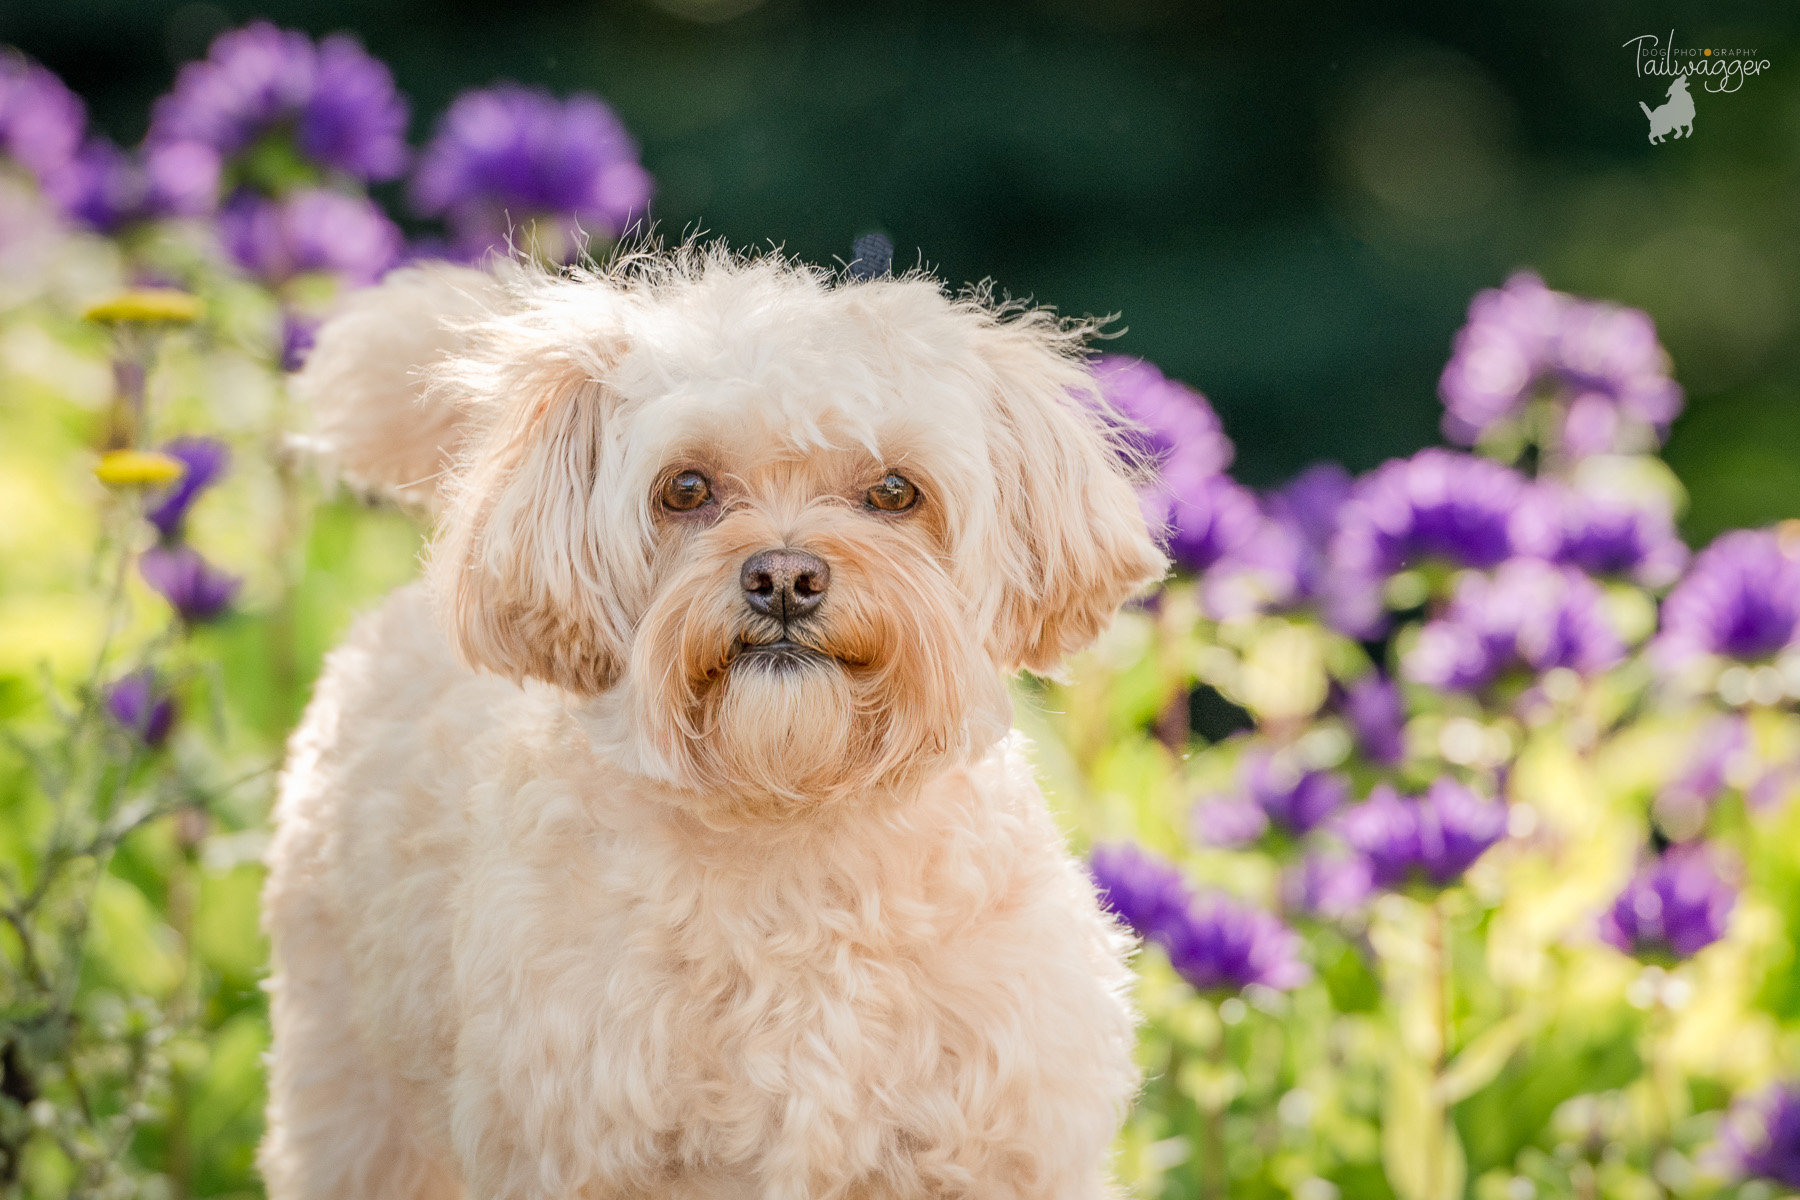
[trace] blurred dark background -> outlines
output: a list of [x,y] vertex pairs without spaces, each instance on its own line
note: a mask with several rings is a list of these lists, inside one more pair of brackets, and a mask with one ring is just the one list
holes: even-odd
[[[416,142],[459,89],[505,78],[604,95],[638,136],[661,189],[654,210],[665,234],[701,228],[743,247],[774,243],[813,261],[846,256],[853,235],[876,228],[953,282],[983,278],[1071,313],[1120,313],[1118,350],[1145,355],[1209,394],[1239,446],[1239,476],[1264,485],[1322,456],[1360,469],[1437,439],[1436,377],[1472,292],[1531,265],[1554,286],[1643,306],[1656,318],[1691,399],[1668,452],[1693,494],[1690,535],[1800,514],[1800,366],[1793,314],[1800,278],[1800,5],[1768,3],[1263,3],[1167,0],[859,0],[257,0],[0,0],[0,38],[43,60],[89,101],[97,125],[123,141],[141,136],[152,101],[219,30],[259,15],[315,34],[350,29],[389,64],[413,102]],[[1694,137],[1652,147],[1638,102],[1660,103],[1668,80],[1637,76],[1627,38],[1674,30],[1677,45],[1751,47],[1772,66],[1731,95],[1698,89]]]

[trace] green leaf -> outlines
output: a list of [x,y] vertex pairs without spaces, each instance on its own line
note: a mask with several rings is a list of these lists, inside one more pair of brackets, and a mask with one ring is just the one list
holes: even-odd
[[1437,1095],[1428,1067],[1408,1055],[1395,1055],[1388,1064],[1382,1121],[1382,1160],[1390,1183],[1400,1200],[1460,1200],[1465,1182],[1466,1164],[1461,1143]]
[[1514,1014],[1485,1031],[1469,1043],[1444,1072],[1435,1085],[1440,1104],[1452,1105],[1473,1094],[1495,1078],[1532,1029],[1533,1023],[1525,1014]]

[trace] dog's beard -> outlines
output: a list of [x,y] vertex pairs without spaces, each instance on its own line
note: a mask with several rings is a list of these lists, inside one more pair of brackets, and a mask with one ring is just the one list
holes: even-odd
[[[691,566],[670,573],[637,632],[630,670],[639,744],[652,748],[671,779],[696,792],[709,808],[740,816],[792,814],[872,793],[897,793],[997,738],[1007,726],[1005,688],[968,629],[957,591],[933,557],[901,539],[863,534],[851,527],[802,541],[832,565],[832,585],[817,615],[788,627],[748,610],[737,579],[741,562],[765,544],[715,530],[697,540]],[[784,637],[793,648],[755,650]]]

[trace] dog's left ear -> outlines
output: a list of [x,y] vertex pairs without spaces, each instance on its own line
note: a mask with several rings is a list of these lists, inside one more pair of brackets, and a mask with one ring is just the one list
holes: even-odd
[[990,324],[982,330],[980,351],[991,373],[994,421],[990,423],[990,455],[998,491],[998,545],[991,547],[1003,581],[990,640],[990,656],[1004,668],[1050,672],[1066,657],[1088,645],[1105,629],[1124,600],[1167,573],[1168,561],[1152,539],[1116,439],[1110,435],[1094,380],[1078,352],[1080,340],[1045,312],[1029,312],[1012,320]]

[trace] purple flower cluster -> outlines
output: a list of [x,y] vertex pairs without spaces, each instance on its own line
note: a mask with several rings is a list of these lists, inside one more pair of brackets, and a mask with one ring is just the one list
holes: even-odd
[[138,164],[103,136],[86,136],[86,107],[51,72],[8,49],[0,47],[0,157],[9,158],[32,173],[40,187],[67,219],[105,233],[149,209],[149,181]]
[[1251,843],[1272,827],[1291,837],[1302,837],[1320,827],[1349,800],[1350,783],[1337,772],[1299,769],[1288,754],[1255,752],[1247,755],[1239,767],[1239,792],[1200,803],[1195,809],[1194,822],[1201,839],[1217,845],[1233,846]]
[[1312,976],[1301,956],[1301,938],[1272,915],[1217,894],[1197,895],[1174,864],[1153,856],[1129,842],[1095,847],[1089,865],[1105,904],[1145,940],[1163,946],[1177,972],[1199,991],[1239,991],[1254,984],[1283,991],[1301,985]]
[[332,274],[354,286],[371,284],[401,259],[403,235],[368,197],[308,187],[280,199],[267,198],[248,191],[239,192],[221,209],[216,223],[222,242],[235,261],[272,286],[304,273]]
[[1578,298],[1548,289],[1536,275],[1521,271],[1502,288],[1477,294],[1439,384],[1446,411],[1443,430],[1451,440],[1470,446],[1499,425],[1519,420],[1533,400],[1544,399],[1557,405],[1556,449],[1572,456],[1648,448],[1658,442],[1682,407],[1683,393],[1670,377],[1670,364],[1649,317],[1641,311]]
[[1374,884],[1386,889],[1419,883],[1442,887],[1455,883],[1470,866],[1504,836],[1508,819],[1505,804],[1484,797],[1449,776],[1436,779],[1423,797],[1403,798],[1389,785],[1378,785],[1365,802],[1345,812],[1338,827],[1347,842],[1367,860]]
[[[172,208],[192,216],[207,213],[218,200],[221,181],[232,175],[277,191],[308,178],[307,169],[332,173],[363,182],[396,179],[405,168],[408,109],[385,65],[366,54],[353,38],[337,34],[315,45],[305,34],[259,22],[219,35],[206,58],[183,67],[171,92],[156,103],[145,148],[152,176],[164,184]],[[271,147],[287,141],[285,155]]]
[[1677,579],[1690,558],[1686,545],[1680,541],[1667,507],[1640,505],[1588,494],[1547,481],[1539,481],[1525,497],[1512,522],[1513,537],[1519,552],[1578,568],[1594,576],[1628,578],[1647,588],[1662,588]]
[[113,232],[132,221],[155,214],[156,195],[141,163],[108,139],[98,136],[87,139],[77,154],[58,171],[44,178],[43,187],[64,215],[79,225],[104,233]]
[[1662,958],[1687,958],[1723,937],[1736,901],[1736,890],[1719,874],[1708,847],[1697,843],[1674,846],[1638,871],[1600,922],[1600,937],[1616,948],[1639,957]]
[[1406,713],[1404,699],[1398,684],[1378,671],[1372,671],[1341,688],[1336,706],[1353,735],[1358,751],[1372,763],[1382,766],[1395,766],[1404,758]]
[[1433,687],[1472,692],[1482,690],[1515,665],[1534,675],[1556,668],[1569,668],[1588,676],[1615,665],[1623,656],[1625,647],[1605,614],[1603,593],[1593,581],[1575,569],[1522,558],[1507,562],[1490,576],[1472,574],[1462,577],[1446,614],[1426,624],[1401,664],[1408,678]]
[[[330,295],[326,291],[285,288],[297,276],[327,275],[352,288],[374,282],[405,255],[404,235],[363,191],[366,184],[400,178],[412,157],[406,142],[408,108],[388,69],[346,34],[319,39],[262,20],[218,36],[203,60],[187,64],[155,107],[143,147],[130,152],[99,136],[85,138],[85,107],[54,75],[12,51],[0,47],[0,154],[30,171],[64,218],[107,234],[140,221],[170,217],[209,218],[229,259],[283,296],[283,363],[297,367]],[[634,141],[611,109],[590,94],[560,100],[543,91],[503,84],[462,94],[446,114],[412,177],[412,197],[420,213],[445,219],[458,255],[471,258],[507,245],[514,228],[524,232],[533,253],[565,259],[583,250],[587,234],[616,239],[644,215],[654,188]]]
[[1663,665],[1674,669],[1708,655],[1745,661],[1764,661],[1800,641],[1800,552],[1776,531],[1745,531],[1724,534],[1696,558],[1686,577],[1671,591],[1664,603],[1655,654]]
[[[1747,768],[1754,770],[1757,765],[1748,724],[1741,714],[1718,716],[1700,731],[1695,748],[1672,781],[1657,794],[1653,808],[1659,826],[1677,840],[1700,828],[1717,800]],[[1780,777],[1766,777],[1747,789],[1753,803],[1768,782],[1778,782]]]
[[1207,613],[1219,621],[1287,608],[1316,599],[1323,592],[1329,567],[1328,548],[1337,528],[1340,511],[1354,488],[1351,475],[1337,464],[1321,462],[1261,499],[1261,520],[1252,536],[1237,538],[1204,575],[1203,597]]
[[422,155],[411,183],[413,201],[421,214],[445,218],[457,250],[469,258],[506,247],[514,229],[530,231],[540,249],[554,240],[563,257],[574,257],[585,232],[617,239],[647,210],[654,183],[639,161],[638,147],[614,112],[597,97],[581,94],[562,101],[541,90],[504,85],[462,94],[451,106]]
[[1800,1189],[1800,1087],[1790,1083],[1775,1085],[1734,1105],[1721,1130],[1720,1148],[1736,1174],[1745,1177],[1769,1179],[1789,1189]]
[[0,155],[11,159],[44,180],[62,171],[79,151],[86,123],[85,106],[53,73],[7,48],[0,48]]
[[1141,490],[1140,499],[1150,528],[1166,531],[1169,554],[1178,565],[1202,572],[1255,537],[1263,520],[1255,495],[1223,474],[1234,456],[1234,447],[1224,435],[1219,420],[1202,393],[1167,377],[1145,360],[1103,355],[1093,363],[1094,376],[1108,405],[1126,421],[1121,435],[1134,452],[1156,467],[1157,481]]
[[1284,900],[1290,910],[1326,921],[1341,921],[1362,911],[1375,893],[1375,885],[1369,860],[1357,855],[1314,853],[1308,855],[1284,873],[1282,884]]
[[1383,628],[1382,585],[1397,572],[1437,563],[1457,567],[1492,568],[1515,554],[1512,517],[1530,488],[1519,474],[1492,461],[1431,447],[1405,460],[1391,460],[1360,481],[1342,508],[1330,548],[1333,593],[1328,597],[1329,614],[1340,628],[1356,636],[1369,636]]

